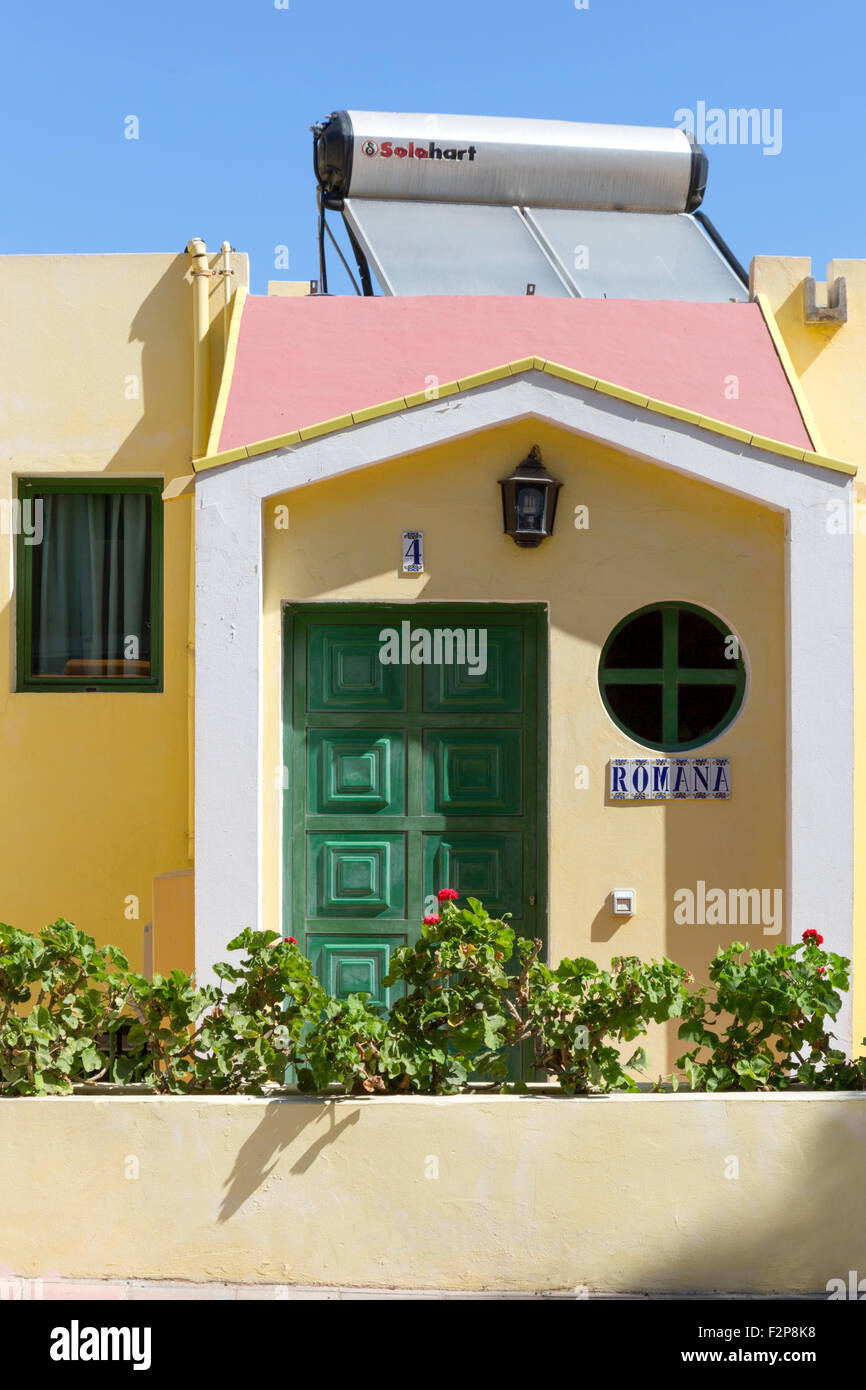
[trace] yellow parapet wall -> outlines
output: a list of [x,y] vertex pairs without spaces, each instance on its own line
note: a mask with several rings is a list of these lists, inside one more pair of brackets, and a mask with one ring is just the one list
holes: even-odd
[[4,1216],[2,1262],[16,1277],[141,1278],[469,1290],[686,1291],[825,1293],[829,1281],[864,1269],[866,1245],[866,1095],[789,1094],[718,1096],[375,1098],[66,1098],[0,1100],[0,1189],[17,1193]]
[[[158,873],[188,867],[191,856],[190,701],[192,686],[189,610],[192,508],[188,505],[165,509],[164,690],[160,693],[124,691],[18,691],[13,661],[19,592],[13,584],[15,535],[0,524],[0,750],[6,794],[0,807],[0,839],[4,847],[2,920],[34,932],[62,914],[103,943],[115,943],[140,965],[143,926],[152,918],[151,883]],[[187,254],[1,256],[6,331],[0,342],[0,374],[5,398],[0,498],[13,499],[20,478],[164,477],[166,484],[191,472],[193,403],[192,302]],[[221,361],[224,286],[218,273],[207,279],[213,378]],[[242,291],[248,280],[248,257],[233,254],[234,281]]]

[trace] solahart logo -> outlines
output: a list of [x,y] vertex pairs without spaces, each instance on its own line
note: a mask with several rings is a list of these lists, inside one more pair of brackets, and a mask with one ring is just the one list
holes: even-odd
[[366,140],[362,146],[362,151],[367,157],[394,158],[436,159],[441,160],[474,162],[478,151],[474,144],[467,147],[441,147],[433,141],[421,145],[411,140],[405,144],[396,144],[392,141],[384,141],[379,144],[372,140]]
[[51,1336],[50,1356],[52,1360],[60,1362],[92,1361],[97,1362],[132,1362],[134,1371],[147,1370],[151,1368],[151,1329],[147,1327],[81,1327],[78,1320],[73,1319],[68,1327],[59,1326],[52,1329]]

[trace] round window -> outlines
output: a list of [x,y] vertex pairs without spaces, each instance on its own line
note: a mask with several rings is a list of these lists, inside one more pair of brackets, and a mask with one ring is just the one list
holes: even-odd
[[636,741],[652,749],[671,753],[693,749],[714,740],[732,723],[741,706],[745,691],[746,671],[738,640],[718,616],[688,603],[666,602],[649,605],[627,616],[614,629],[603,647],[599,668],[600,691],[606,709],[619,728]]

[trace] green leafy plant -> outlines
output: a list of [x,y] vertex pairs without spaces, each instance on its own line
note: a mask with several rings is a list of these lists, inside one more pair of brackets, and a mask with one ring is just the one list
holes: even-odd
[[403,1071],[399,1088],[449,1094],[463,1089],[471,1073],[493,1081],[504,1081],[508,1073],[508,1049],[517,1046],[528,1036],[524,1005],[528,972],[542,945],[523,940],[515,955],[515,933],[504,918],[493,918],[476,898],[468,898],[466,908],[457,908],[455,890],[443,889],[439,894],[439,913],[426,917],[418,943],[396,949],[385,984],[402,986],[405,994],[396,1000],[390,1013],[389,1066]]
[[[214,988],[209,1007],[195,1033],[191,1055],[193,1070],[188,1085],[223,1092],[261,1093],[267,1083],[284,1084],[288,1066],[296,1062],[298,1046],[305,1029],[317,1021],[329,1000],[309,961],[298,949],[294,938],[283,939],[273,933],[246,929],[229,943],[228,950],[245,952],[239,964],[218,963],[213,969],[222,982],[232,987],[227,991]],[[191,1014],[197,1005],[190,999]]]
[[845,1056],[833,1049],[829,1026],[841,1007],[840,990],[848,990],[850,962],[844,957],[822,951],[823,937],[811,928],[797,945],[778,945],[772,952],[738,943],[716,953],[709,970],[713,996],[704,987],[691,995],[678,1037],[695,1045],[676,1062],[685,1072],[694,1090],[782,1090],[797,1081],[813,1086],[826,1063],[838,1064]]
[[619,957],[606,970],[587,958],[563,959],[554,970],[540,960],[541,942],[517,937],[505,917],[495,918],[473,897],[461,908],[452,888],[439,893],[439,912],[426,918],[419,941],[395,950],[384,984],[400,993],[388,1012],[361,993],[337,1000],[325,991],[294,939],[246,929],[228,944],[240,958],[214,967],[219,983],[201,987],[183,970],[149,980],[130,969],[126,956],[60,919],[36,935],[0,924],[0,1094],[22,1096],[69,1093],[77,1084],[141,1083],[161,1093],[260,1093],[293,1077],[302,1091],[320,1093],[336,1085],[356,1094],[456,1094],[479,1080],[505,1087],[517,1049],[531,1050],[537,1076],[554,1076],[567,1094],[635,1089],[647,1056],[640,1046],[624,1061],[624,1048],[654,1024],[681,1017],[680,1037],[693,1046],[677,1063],[697,1090],[772,1089],[798,1083],[825,1089],[866,1089],[866,1058],[850,1062],[833,1044],[830,1026],[849,984],[849,961],[822,950],[823,937],[806,931],[802,944],[752,952],[740,943],[718,953],[710,968],[711,987],[689,991],[694,978],[672,961]]
[[119,1083],[144,1082],[161,1092],[180,1093],[191,1090],[197,1077],[195,1056],[208,1020],[200,1021],[205,1010],[215,1005],[220,997],[219,990],[212,985],[198,990],[189,974],[175,969],[167,978],[156,974],[152,982],[143,976],[128,971],[126,979],[127,989],[121,1001],[121,1011],[112,1021],[115,1028],[129,1024],[129,1014],[135,1020],[128,1028],[124,1041],[124,1050],[110,1068],[110,1079]]
[[327,996],[320,1017],[306,1032],[297,1050],[296,1066],[299,1090],[318,1092],[334,1085],[342,1086],[351,1093],[366,1094],[391,1090],[393,1049],[389,1047],[388,1026],[364,994],[355,993],[342,1000]]
[[[855,1091],[866,1090],[866,1054],[854,1059],[847,1059],[841,1050],[834,1049],[827,1052],[824,1065],[817,1068],[810,1060],[800,1069],[799,1078],[804,1084],[815,1089]],[[862,1041],[862,1045],[866,1050],[866,1037]]]
[[563,959],[555,970],[535,961],[529,978],[528,1015],[535,1042],[536,1065],[555,1075],[566,1094],[637,1089],[637,1081],[629,1072],[646,1069],[648,1061],[644,1048],[639,1048],[624,1062],[620,1046],[645,1033],[648,1025],[681,1016],[687,1006],[690,974],[666,958],[645,963],[633,956],[613,959],[609,972],[587,958]]
[[37,936],[0,923],[0,1092],[16,1095],[62,1094],[71,1091],[74,1082],[99,1081],[108,1075],[111,1064],[110,1038],[117,1032],[118,999],[125,991],[126,958],[114,946],[98,947],[93,939],[61,918]]

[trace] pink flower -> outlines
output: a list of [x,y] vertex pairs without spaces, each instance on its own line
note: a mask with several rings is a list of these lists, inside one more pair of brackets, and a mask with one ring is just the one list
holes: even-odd
[[459,895],[457,891],[449,888],[443,888],[437,894],[439,902],[456,901]]
[[423,921],[425,926],[434,926],[440,924],[440,917],[437,915],[429,915],[424,917]]

